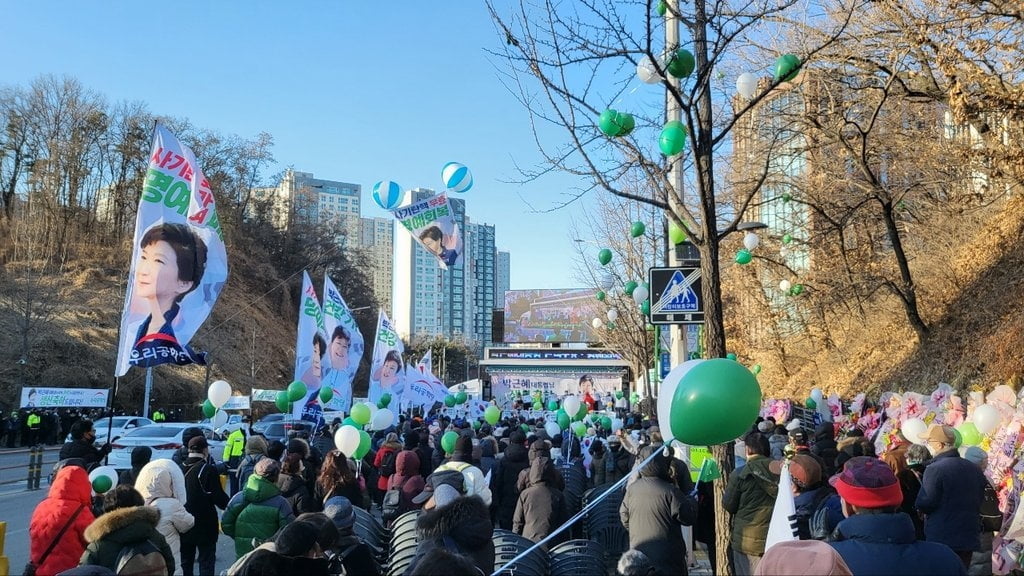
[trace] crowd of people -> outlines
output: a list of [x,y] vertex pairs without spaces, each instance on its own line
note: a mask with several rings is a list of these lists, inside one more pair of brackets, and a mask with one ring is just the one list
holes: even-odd
[[[605,490],[622,479],[619,520],[628,534],[628,547],[618,563],[619,574],[686,574],[689,557],[681,527],[693,526],[694,539],[705,544],[714,563],[715,506],[710,483],[692,476],[689,467],[652,422],[630,414],[623,429],[605,430],[596,419],[582,438],[568,431],[550,437],[542,421],[513,417],[493,425],[440,415],[424,419],[401,417],[395,425],[374,434],[371,449],[359,461],[335,448],[332,436],[340,421],[312,435],[299,431],[282,443],[242,429],[243,442],[229,442],[222,455],[213,455],[200,428],[186,429],[183,448],[170,460],[152,460],[149,448],[134,448],[131,469],[122,472],[117,486],[94,498],[87,472],[105,455],[87,418],[75,422],[47,498],[37,507],[31,522],[31,557],[37,574],[125,573],[126,566],[139,565],[165,574],[215,574],[217,539],[223,534],[233,540],[235,556],[227,574],[381,574],[380,554],[355,531],[357,513],[373,515],[386,526],[408,511],[420,511],[415,524],[420,542],[406,574],[490,574],[495,566],[494,529],[511,530],[547,549],[582,535],[579,521],[559,531],[584,505],[584,493],[593,486]],[[980,449],[973,447],[961,458],[949,428],[932,426],[919,446],[901,438],[879,458],[862,435],[836,439],[830,422],[810,433],[797,425],[783,426],[761,419],[736,445],[738,468],[731,473],[721,505],[729,516],[731,570],[737,575],[803,573],[778,571],[795,557],[808,553],[852,574],[962,574],[984,560],[986,481],[980,470]],[[792,552],[780,560],[766,544],[784,466],[791,478],[794,504],[793,539],[827,545],[786,546]],[[450,454],[441,449],[443,434],[458,433]]]

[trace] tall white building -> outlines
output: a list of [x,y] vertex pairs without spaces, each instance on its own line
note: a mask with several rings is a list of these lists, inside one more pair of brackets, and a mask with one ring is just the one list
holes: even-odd
[[381,307],[386,311],[389,317],[393,317],[392,297],[393,275],[393,257],[395,233],[395,221],[390,218],[361,218],[361,236],[360,243],[365,255],[363,262],[367,273],[370,277],[373,289]]
[[252,191],[252,201],[246,210],[248,216],[254,215],[257,204],[262,204],[271,223],[279,229],[287,229],[290,225],[293,214],[321,223],[331,223],[338,226],[338,243],[343,247],[359,247],[361,234],[360,216],[361,204],[361,186],[357,184],[317,178],[311,173],[288,170],[277,187],[255,187]]
[[511,275],[510,256],[510,252],[498,250],[495,265],[495,280],[494,309],[504,309],[505,301],[505,292],[510,290],[510,279]]

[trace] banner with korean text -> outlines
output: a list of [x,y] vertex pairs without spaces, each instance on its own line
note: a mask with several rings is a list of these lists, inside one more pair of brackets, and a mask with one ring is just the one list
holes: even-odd
[[453,266],[461,265],[463,258],[463,243],[462,232],[457,223],[446,193],[435,196],[391,211],[395,217],[429,253],[434,254],[438,259],[442,268],[446,269]]
[[382,309],[379,313],[378,323],[374,343],[374,347],[370,371],[370,378],[368,394],[369,401],[376,404],[384,393],[390,394],[392,399],[390,406],[400,406],[406,383],[405,364],[403,360],[404,345],[392,323]]
[[123,376],[131,366],[150,367],[167,363],[179,364],[205,363],[204,355],[193,351],[188,344],[211,311],[228,275],[226,251],[212,191],[192,152],[178,141],[166,128],[158,124],[155,129],[152,148],[137,214],[132,257],[121,323],[115,376]]
[[331,279],[325,275],[324,282],[324,290],[323,315],[326,335],[328,340],[325,364],[323,368],[323,377],[322,386],[329,386],[332,391],[332,399],[323,406],[324,410],[349,412],[352,405],[352,383],[364,352],[364,339],[349,308]]
[[109,391],[105,389],[22,387],[20,408],[50,408],[65,407],[88,408],[102,408],[106,407]]
[[322,383],[323,361],[327,345],[325,327],[322,308],[308,273],[304,271],[298,318],[296,348],[296,358],[293,379],[304,383],[307,392],[304,398],[293,403],[293,418],[316,422],[321,419],[323,410],[318,401],[318,394]]

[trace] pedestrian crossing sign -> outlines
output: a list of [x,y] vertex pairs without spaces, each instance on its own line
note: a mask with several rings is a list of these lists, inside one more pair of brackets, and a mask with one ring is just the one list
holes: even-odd
[[704,319],[704,312],[701,291],[701,271],[699,267],[653,268],[649,269],[649,281],[651,302],[650,311],[650,320],[652,324],[693,324],[702,323]]

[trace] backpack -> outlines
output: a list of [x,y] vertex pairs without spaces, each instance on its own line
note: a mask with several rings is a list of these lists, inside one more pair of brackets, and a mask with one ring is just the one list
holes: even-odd
[[986,482],[983,498],[979,514],[982,531],[989,532],[996,532],[1001,530],[1003,522],[1003,516],[999,508],[997,495],[990,482]]
[[382,460],[380,471],[380,475],[384,477],[390,477],[396,473],[396,469],[397,451],[393,450],[386,454]]
[[163,555],[158,547],[151,540],[146,540],[123,547],[115,563],[115,574],[120,575],[143,576],[167,576],[167,566]]
[[382,518],[387,524],[399,517],[401,513],[402,497],[402,487],[404,483],[388,489],[383,498],[381,507],[382,509]]

